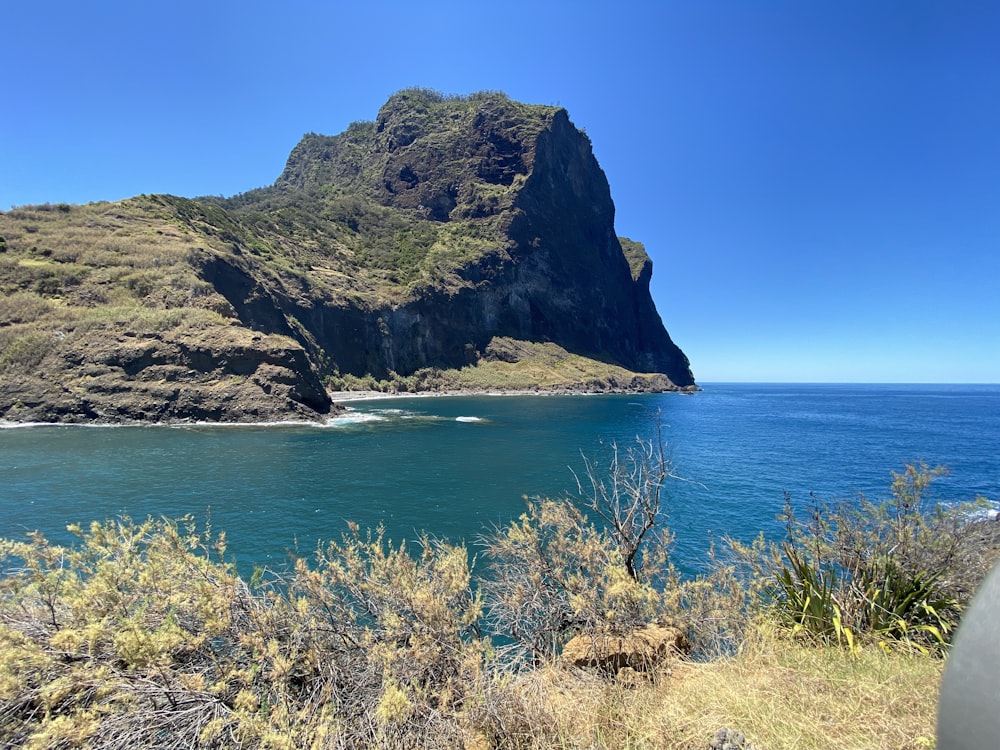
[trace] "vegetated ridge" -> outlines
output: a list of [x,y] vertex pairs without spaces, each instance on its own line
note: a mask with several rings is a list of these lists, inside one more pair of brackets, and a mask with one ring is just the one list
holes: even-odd
[[119,421],[319,419],[333,408],[330,389],[373,388],[414,391],[461,387],[603,391],[695,389],[688,360],[666,332],[648,291],[652,265],[642,245],[616,236],[611,192],[586,135],[573,126],[564,109],[516,103],[498,92],[451,98],[419,88],[392,95],[373,122],[355,122],[338,136],[305,135],[274,184],[227,199],[145,195],[114,203],[20,207],[0,215],[0,419],[19,421]]

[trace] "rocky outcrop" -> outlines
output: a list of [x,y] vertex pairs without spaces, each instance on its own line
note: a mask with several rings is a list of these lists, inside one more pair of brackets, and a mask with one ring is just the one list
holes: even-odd
[[648,672],[670,657],[685,654],[690,650],[687,638],[681,630],[669,625],[648,624],[623,634],[607,633],[579,634],[564,645],[561,656],[563,663],[582,668],[590,668],[614,675],[623,670],[632,670],[636,672]]
[[[454,253],[445,270],[434,263],[434,248],[417,263],[414,279],[397,298],[367,305],[332,303],[294,313],[343,372],[383,376],[391,370],[406,375],[425,366],[458,367],[474,361],[494,336],[555,343],[572,352],[637,371],[663,373],[676,388],[694,386],[688,360],[667,334],[648,290],[653,266],[640,243],[628,242],[631,257],[627,258],[614,228],[614,207],[606,177],[595,159],[588,137],[573,126],[564,109],[518,104],[496,94],[450,100],[420,89],[397,94],[382,108],[374,124],[357,123],[337,137],[307,136],[295,149],[276,185],[240,205],[242,212],[297,194],[318,196],[349,192],[427,222],[441,243],[474,244],[475,252]],[[344,242],[343,234],[327,242],[334,245]]]
[[517,322],[525,338],[544,334],[571,351],[616,363],[639,372],[662,372],[680,387],[694,384],[687,359],[673,343],[662,324],[648,291],[652,265],[647,256],[643,274],[634,279],[614,228],[614,210],[608,183],[591,150],[589,140],[573,127],[563,109],[554,113],[550,128],[539,135],[533,172],[515,202],[516,213],[508,231],[524,261],[516,266],[518,279],[510,286],[531,302]]
[[199,421],[216,422],[270,422],[284,420],[315,420],[332,410],[330,398],[310,367],[303,349],[292,340],[225,329],[176,338],[169,335],[130,332],[110,339],[85,337],[60,350],[42,373],[8,371],[0,379],[0,413],[5,419],[22,422],[91,422],[110,423]]
[[718,731],[709,746],[709,750],[755,750],[754,745],[748,742],[743,734],[737,731],[725,728]]

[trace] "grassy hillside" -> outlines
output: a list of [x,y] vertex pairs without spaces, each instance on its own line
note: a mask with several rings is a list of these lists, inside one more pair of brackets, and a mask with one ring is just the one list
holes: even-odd
[[184,314],[162,315],[178,321],[190,315],[191,321],[217,322],[226,305],[197,274],[191,260],[204,245],[205,238],[175,221],[154,199],[143,198],[112,204],[68,205],[25,207],[0,214],[0,283],[4,305],[0,325],[50,321],[75,327],[105,323],[128,323],[136,317],[156,317],[152,311],[184,310]]
[[177,223],[152,199],[143,198],[114,204],[68,205],[24,207],[0,215],[0,372],[31,371],[50,355],[98,337],[112,336],[129,331],[189,331],[228,326],[232,311],[227,302],[199,277],[192,260],[205,250],[206,238]]
[[376,391],[388,393],[404,393],[468,391],[527,392],[576,392],[601,393],[669,390],[671,384],[661,374],[635,373],[619,367],[570,353],[554,343],[527,342],[503,337],[495,337],[473,363],[461,368],[450,369],[424,368],[408,376],[398,376],[382,379],[336,375],[329,378],[328,383],[334,391]]
[[[212,203],[165,196],[143,196],[116,203],[26,206],[0,215],[0,377],[14,378],[40,370],[72,391],[85,389],[90,373],[73,369],[87,357],[79,352],[99,352],[115,339],[151,336],[250,346],[257,335],[243,325],[233,305],[204,275],[207,260],[220,256],[249,269],[259,282],[295,299],[372,307],[406,297],[417,284],[436,284],[445,291],[469,285],[454,274],[457,267],[489,250],[495,234],[489,220],[434,224],[347,195],[329,199],[313,214],[301,205],[271,208],[270,212],[234,211]],[[387,379],[327,373],[330,388],[411,391],[462,389],[616,391],[670,387],[669,382],[567,352],[558,345],[499,338],[465,367],[428,369]],[[294,320],[290,320],[287,332],[273,335],[296,348]],[[324,353],[316,350],[314,360],[321,369]]]
[[[255,331],[241,324],[234,306],[203,275],[206,259],[237,253],[239,226],[223,217],[184,216],[176,207],[194,203],[160,196],[144,196],[116,203],[21,207],[0,216],[0,418],[44,421],[198,419],[271,418],[296,413],[292,402],[266,398],[261,385],[273,377],[290,384],[289,371],[301,370],[308,355],[288,331]],[[310,403],[321,406],[318,380],[304,381]],[[293,394],[302,388],[289,384],[282,389]]]

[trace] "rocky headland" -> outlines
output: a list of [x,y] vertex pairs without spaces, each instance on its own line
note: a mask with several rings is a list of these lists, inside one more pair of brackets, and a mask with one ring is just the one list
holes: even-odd
[[110,422],[318,420],[337,409],[329,389],[348,386],[410,391],[461,389],[549,391],[694,390],[688,359],[667,334],[648,291],[652,265],[642,244],[616,236],[610,188],[586,137],[560,108],[520,104],[494,92],[456,98],[416,88],[392,96],[372,122],[357,122],[337,136],[308,135],[295,147],[275,184],[226,199],[145,195],[114,203],[25,206],[0,215],[0,421]]

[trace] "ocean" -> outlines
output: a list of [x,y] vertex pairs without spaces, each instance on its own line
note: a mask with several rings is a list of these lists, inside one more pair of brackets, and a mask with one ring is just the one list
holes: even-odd
[[908,462],[946,466],[950,474],[934,482],[930,496],[952,504],[981,497],[1000,501],[1000,385],[860,385],[708,384],[697,394],[418,397],[349,402],[350,412],[325,425],[93,427],[45,426],[0,428],[0,537],[18,538],[35,529],[57,542],[72,541],[65,527],[127,514],[135,519],[191,515],[228,535],[229,553],[244,574],[257,565],[282,567],[292,554],[308,555],[321,541],[340,537],[350,520],[371,528],[383,524],[391,540],[415,539],[421,531],[468,544],[474,552],[480,535],[522,513],[526,497],[574,495],[588,459],[599,462],[612,442],[623,448],[655,437],[659,425],[678,480],[669,483],[666,496],[667,522],[675,534],[674,561],[685,571],[699,570],[712,539],[781,535],[780,513],[786,491],[794,503],[806,503],[812,493],[825,500],[888,497],[892,470],[901,471]]

